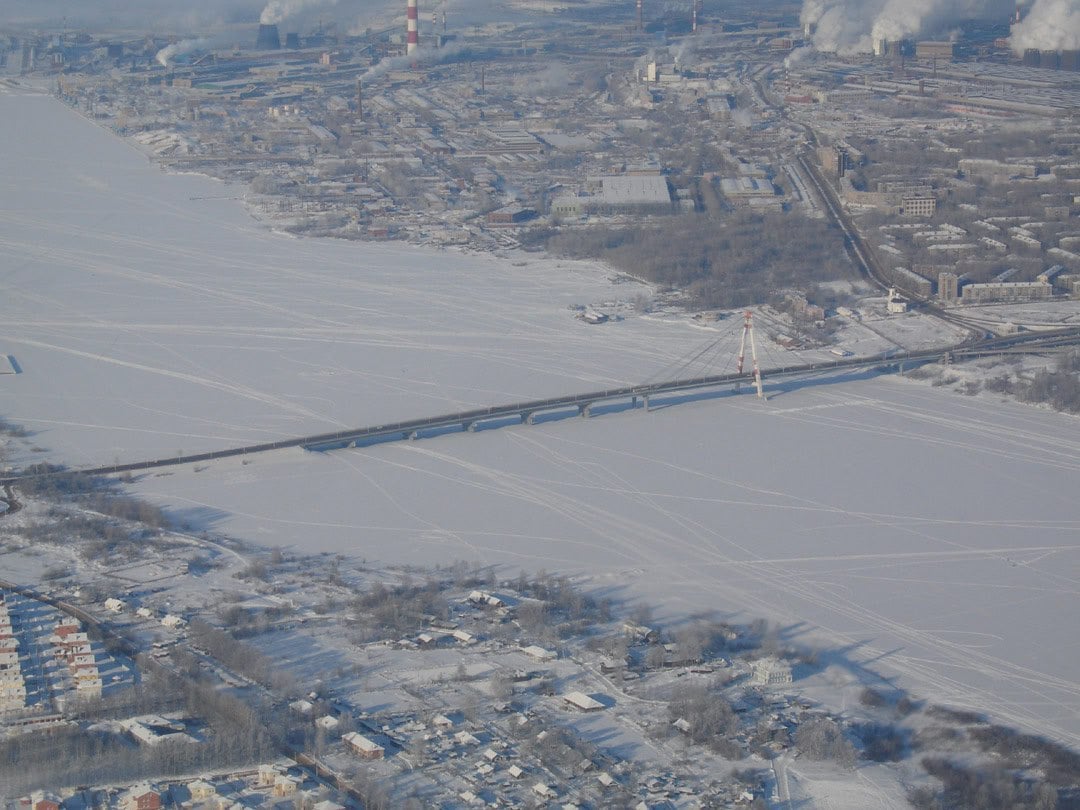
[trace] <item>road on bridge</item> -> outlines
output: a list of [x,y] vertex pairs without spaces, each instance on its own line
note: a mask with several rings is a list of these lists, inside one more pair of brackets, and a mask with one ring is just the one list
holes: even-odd
[[[0,479],[0,487],[7,487],[29,477],[42,477],[73,472],[109,475],[205,462],[297,447],[312,450],[329,450],[394,438],[416,438],[426,431],[457,427],[470,432],[483,422],[517,418],[523,423],[531,423],[536,414],[576,408],[582,416],[589,416],[592,407],[598,403],[630,400],[635,407],[640,398],[648,409],[650,396],[696,390],[754,380],[751,373],[732,373],[617,388],[488,407],[392,423],[285,439],[201,453],[72,470],[52,469],[12,475]],[[896,353],[886,357],[850,358],[769,370],[770,379],[787,378],[832,371],[898,367],[944,359],[986,355],[1023,348],[1035,351],[1080,343],[1080,327],[976,340],[945,348],[925,351]]]

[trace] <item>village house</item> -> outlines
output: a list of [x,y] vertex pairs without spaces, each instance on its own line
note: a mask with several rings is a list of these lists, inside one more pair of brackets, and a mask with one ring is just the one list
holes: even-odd
[[20,801],[20,806],[34,810],[60,810],[61,805],[61,801],[59,797],[52,793],[41,791],[37,791]]
[[532,786],[532,791],[539,797],[547,799],[555,797],[556,793],[551,787],[543,783],[538,782]]
[[300,787],[300,780],[296,777],[286,774],[278,774],[274,782],[273,794],[277,797],[286,797],[295,795]]
[[752,662],[752,684],[768,686],[790,684],[794,681],[790,664],[777,658],[769,656]]
[[564,695],[563,700],[572,707],[584,712],[592,712],[601,710],[605,707],[603,704],[590,696],[578,691],[574,691]]
[[124,794],[121,804],[122,810],[160,810],[162,805],[161,794],[147,783],[143,783],[132,787]]
[[480,743],[480,740],[468,731],[460,731],[454,735],[454,738],[457,743],[461,745],[476,745]]
[[201,779],[191,782],[187,786],[193,800],[198,801],[205,801],[214,798],[217,794],[217,790],[215,786],[207,781]]
[[432,720],[432,725],[439,729],[448,730],[454,726],[454,721],[448,717],[442,714],[437,714]]
[[342,739],[350,750],[356,755],[362,759],[370,760],[383,759],[385,752],[384,747],[376,743],[363,735],[356,732],[349,732],[342,737]]
[[530,645],[522,648],[522,652],[537,660],[546,661],[554,660],[558,657],[556,653],[536,645]]

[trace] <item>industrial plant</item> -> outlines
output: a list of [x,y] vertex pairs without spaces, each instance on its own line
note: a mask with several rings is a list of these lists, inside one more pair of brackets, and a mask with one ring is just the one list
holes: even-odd
[[[799,18],[783,7],[716,10],[694,0],[681,12],[643,0],[611,7],[598,19],[578,20],[571,14],[457,25],[445,5],[422,10],[418,0],[407,0],[384,28],[363,35],[266,12],[245,44],[226,46],[208,36],[104,38],[68,33],[48,38],[11,34],[3,57],[8,74],[47,78],[63,100],[129,138],[164,166],[199,171],[250,184],[252,209],[277,227],[305,233],[493,249],[533,242],[548,228],[571,231],[659,217],[716,216],[739,210],[813,218],[827,215],[818,180],[856,220],[865,210],[965,227],[949,220],[964,167],[981,158],[964,154],[920,177],[908,166],[869,165],[855,144],[879,128],[905,139],[904,109],[919,110],[908,129],[912,142],[926,138],[926,125],[958,143],[1003,121],[1052,118],[1063,124],[1080,103],[1076,50],[1028,48],[1040,6],[1005,17],[960,20],[938,8],[902,27],[890,26],[888,4],[869,17],[869,5],[806,6]],[[950,269],[964,283],[985,284],[1005,272],[1015,249],[973,239],[931,245],[919,234],[917,256],[892,236],[874,247],[892,282],[917,295],[937,296],[937,275]],[[1066,242],[1032,236],[1050,254],[1036,267],[1033,243],[1021,243],[1015,283],[1062,264],[1054,285],[1027,290],[1031,296],[1074,294],[1074,260]],[[1072,216],[1069,171],[1038,155],[1035,183],[1043,194],[1041,208]],[[830,38],[840,11],[851,15],[843,43]],[[1067,143],[1072,130],[1067,123],[1050,136]],[[689,171],[687,143],[699,157]]]

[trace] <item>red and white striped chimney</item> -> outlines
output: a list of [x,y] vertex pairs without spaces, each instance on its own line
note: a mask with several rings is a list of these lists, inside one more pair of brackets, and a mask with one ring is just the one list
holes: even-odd
[[406,55],[411,55],[418,49],[418,0],[407,0],[407,36]]

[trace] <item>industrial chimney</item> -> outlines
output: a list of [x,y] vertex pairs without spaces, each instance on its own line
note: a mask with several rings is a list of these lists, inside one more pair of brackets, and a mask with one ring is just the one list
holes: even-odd
[[276,50],[281,48],[281,41],[277,25],[271,24],[260,24],[255,47],[260,50]]
[[291,49],[295,50],[300,48],[300,42],[299,33],[295,32],[286,33],[285,47]]
[[407,0],[407,36],[406,55],[411,55],[418,49],[418,4],[417,0]]

